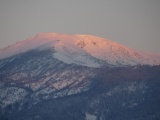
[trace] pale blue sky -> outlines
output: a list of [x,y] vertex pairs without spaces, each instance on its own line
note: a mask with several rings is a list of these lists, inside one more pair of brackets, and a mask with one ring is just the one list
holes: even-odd
[[51,32],[71,34],[89,34],[109,39],[135,49],[149,52],[160,53],[160,0],[0,0],[0,46],[1,48],[35,35],[36,34],[44,32]]

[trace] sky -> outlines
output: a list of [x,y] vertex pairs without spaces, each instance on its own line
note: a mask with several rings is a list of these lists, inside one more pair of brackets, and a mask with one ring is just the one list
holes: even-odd
[[156,53],[160,53],[160,0],[0,0],[0,48],[3,48],[7,46],[23,40],[36,35],[36,34],[46,32],[50,32],[70,34],[87,34],[97,36],[111,40],[137,50]]

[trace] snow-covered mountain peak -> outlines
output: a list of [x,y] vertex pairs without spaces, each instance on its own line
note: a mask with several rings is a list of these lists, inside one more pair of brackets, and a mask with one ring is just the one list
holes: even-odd
[[142,64],[155,65],[159,65],[160,63],[160,55],[147,54],[145,53],[139,52],[117,43],[106,39],[90,35],[86,35],[78,34],[75,35],[69,34],[45,33],[40,33],[42,34],[37,34],[36,36],[32,37],[20,42],[18,42],[15,44],[7,47],[0,50],[0,59],[1,59],[12,56],[17,54],[26,52],[30,50],[39,48],[47,49],[48,47],[52,47],[56,51],[53,55],[53,57],[58,59],[66,63],[70,64],[72,63],[85,66],[92,67],[100,67],[104,65],[104,63],[112,65],[133,65]]

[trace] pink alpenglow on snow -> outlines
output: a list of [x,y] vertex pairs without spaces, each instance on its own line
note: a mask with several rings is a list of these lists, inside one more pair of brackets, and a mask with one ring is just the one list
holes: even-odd
[[27,39],[20,42],[15,43],[15,44],[2,49],[0,49],[0,59],[3,59],[9,57],[35,49],[39,49],[40,50],[49,48],[53,48],[56,52],[52,55],[56,58],[68,64],[74,63],[77,64],[92,67],[102,67],[99,63],[92,60],[93,58],[104,61],[107,63],[114,65],[132,65],[132,66],[141,64],[142,65],[160,65],[160,55],[142,52],[140,52],[122,45],[107,39],[102,38],[94,36],[88,35],[75,34],[75,35],[66,34],[48,33],[42,33]]

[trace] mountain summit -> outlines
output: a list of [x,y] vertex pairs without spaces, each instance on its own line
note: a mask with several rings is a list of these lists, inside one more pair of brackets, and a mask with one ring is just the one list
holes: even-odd
[[114,65],[118,66],[131,65],[131,66],[138,65],[159,65],[160,63],[160,55],[156,55],[140,52],[117,43],[106,39],[94,36],[88,35],[83,35],[79,34],[73,35],[66,34],[48,33],[42,33],[27,39],[23,41],[15,43],[16,44],[7,47],[0,50],[0,59],[2,59],[25,52],[36,49],[38,50],[51,49],[55,51],[53,55],[54,57],[55,58],[68,64],[76,64],[84,66],[93,67],[97,68],[106,65]]

